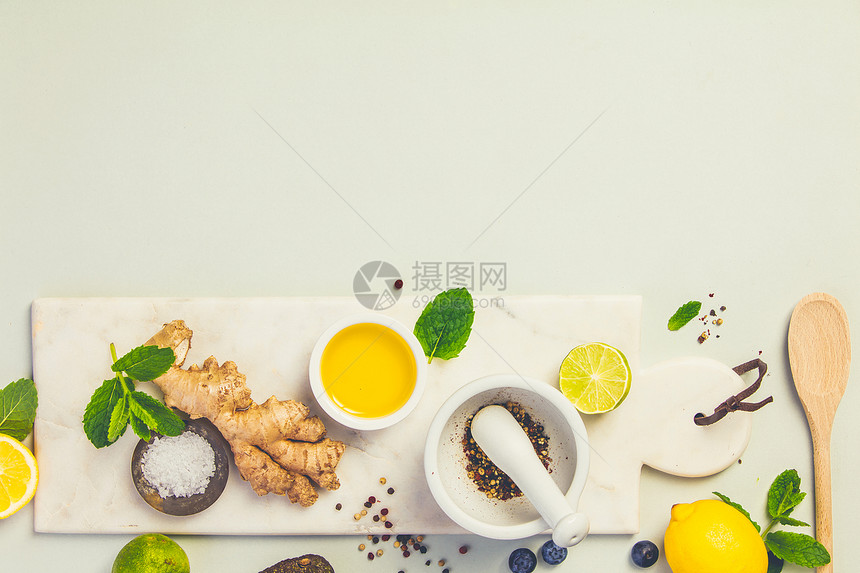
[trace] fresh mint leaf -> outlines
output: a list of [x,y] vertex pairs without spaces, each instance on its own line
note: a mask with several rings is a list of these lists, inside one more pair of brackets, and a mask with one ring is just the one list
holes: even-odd
[[114,442],[123,435],[128,424],[129,414],[129,408],[128,395],[124,394],[122,398],[116,403],[111,413],[108,429],[107,438],[109,442]]
[[768,564],[767,573],[781,573],[783,569],[784,564],[784,560],[780,558],[775,556],[772,552],[768,550],[767,552],[768,556]]
[[701,309],[702,303],[699,301],[689,301],[677,309],[668,322],[668,329],[671,331],[677,331],[691,320],[697,316]]
[[36,388],[34,382],[29,379],[23,378],[9,384],[0,391],[0,432],[22,441],[31,433],[35,418],[38,401]]
[[828,564],[831,558],[826,548],[811,536],[799,533],[782,531],[768,533],[765,539],[766,546],[774,555],[782,559],[804,567],[818,567]]
[[115,347],[111,343],[110,348],[114,363],[111,368],[117,374],[112,380],[107,380],[94,393],[85,411],[83,421],[85,433],[95,447],[100,448],[112,444],[123,435],[130,423],[135,434],[148,441],[153,430],[169,437],[181,434],[185,426],[183,421],[160,401],[145,393],[135,390],[134,380],[146,381],[158,378],[174,364],[175,356],[172,349],[153,346],[139,346],[117,360]]
[[122,399],[126,391],[123,387],[123,383],[116,377],[106,381],[95,391],[85,410],[83,421],[84,431],[91,443],[97,448],[102,448],[114,442],[109,439],[110,420],[117,403]]
[[129,422],[135,434],[141,439],[145,441],[149,441],[151,437],[151,432],[148,426],[138,417],[133,413],[130,412]]
[[718,497],[724,502],[736,509],[748,518],[758,532],[761,532],[761,528],[751,517],[748,511],[739,504],[733,501],[725,495],[715,491],[711,492]]
[[775,519],[789,515],[793,510],[804,498],[806,494],[800,491],[800,486],[801,480],[796,470],[790,468],[777,476],[769,489],[767,499],[767,509],[770,516]]
[[150,346],[141,346],[133,349],[114,363],[111,368],[115,372],[125,372],[132,380],[145,381],[154,380],[166,372],[173,365],[175,358],[173,350],[169,348],[162,348],[152,345]]
[[781,517],[775,518],[777,522],[783,525],[801,527],[809,527],[811,524],[786,516],[779,516]]
[[472,297],[468,290],[464,288],[457,288],[441,292],[426,306],[416,323],[414,329],[414,334],[419,341],[430,363],[434,357],[447,360],[458,356],[465,347],[470,335],[474,317],[474,311]]
[[141,391],[136,391],[129,394],[129,403],[131,413],[153,430],[165,436],[178,436],[183,432],[185,425],[181,418],[174,412],[157,399]]

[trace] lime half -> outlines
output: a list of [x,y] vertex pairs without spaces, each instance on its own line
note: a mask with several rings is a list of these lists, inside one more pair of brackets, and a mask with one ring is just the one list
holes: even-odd
[[561,364],[559,376],[559,386],[561,391],[580,412],[588,414],[605,413],[617,408],[628,395],[631,385],[631,372],[627,359],[621,351],[604,343],[595,342],[578,346],[571,350]]

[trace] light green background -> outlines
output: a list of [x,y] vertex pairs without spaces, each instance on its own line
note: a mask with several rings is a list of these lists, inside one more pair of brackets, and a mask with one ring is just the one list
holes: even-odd
[[[355,270],[367,260],[390,260],[406,277],[406,297],[414,296],[411,267],[417,262],[506,262],[510,294],[643,294],[642,365],[681,355],[709,356],[733,365],[760,355],[771,367],[760,394],[773,394],[776,402],[755,414],[753,438],[741,464],[707,480],[683,480],[645,470],[642,485],[642,532],[634,536],[595,536],[586,540],[557,571],[597,569],[632,572],[626,553],[637,539],[661,541],[671,503],[707,497],[716,489],[743,503],[763,522],[765,490],[777,472],[794,466],[811,490],[811,451],[803,413],[793,389],[785,348],[788,317],[797,301],[811,291],[826,290],[841,299],[853,324],[860,325],[860,275],[857,216],[860,209],[860,5],[856,2],[473,2],[248,2],[49,2],[28,0],[0,4],[0,385],[31,374],[30,303],[41,296],[240,296],[349,295]],[[326,554],[339,572],[426,570],[421,559],[402,560],[388,543],[386,557],[370,563],[356,549],[359,538],[179,537],[196,571],[259,571],[281,559],[309,552]],[[0,524],[0,561],[9,571],[107,570],[127,536],[35,535],[30,506]],[[835,569],[850,569],[857,535],[860,403],[855,373],[833,429]],[[506,571],[507,554],[520,544],[537,548],[544,538],[519,543],[431,535],[431,554],[457,571]],[[669,334],[665,322],[679,304],[698,297],[709,307],[727,305],[719,337],[697,345],[697,324]],[[794,515],[812,520],[811,500]],[[473,549],[464,557],[456,552],[463,542]],[[652,571],[669,571],[663,559]]]

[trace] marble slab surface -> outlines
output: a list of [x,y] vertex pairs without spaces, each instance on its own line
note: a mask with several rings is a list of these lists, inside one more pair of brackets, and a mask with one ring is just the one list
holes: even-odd
[[[388,429],[366,432],[350,431],[327,418],[315,402],[308,385],[308,360],[317,337],[332,323],[347,315],[367,311],[353,298],[170,299],[39,299],[32,304],[34,373],[40,400],[34,442],[42,479],[35,500],[35,530],[41,532],[94,533],[132,533],[142,531],[196,534],[361,534],[387,531],[369,518],[353,519],[370,495],[382,499],[397,532],[456,533],[464,531],[444,515],[431,496],[424,477],[422,458],[427,429],[438,407],[460,386],[488,374],[512,372],[556,385],[559,363],[574,345],[601,340],[624,351],[638,382],[641,299],[634,296],[509,296],[485,308],[478,307],[469,344],[456,360],[436,360],[429,366],[427,391],[417,409],[404,421]],[[183,319],[194,332],[186,367],[210,357],[237,362],[258,403],[271,396],[301,400],[325,421],[330,437],[344,441],[348,447],[337,472],[343,485],[336,492],[321,491],[319,501],[309,509],[296,506],[279,496],[258,497],[233,468],[223,496],[208,510],[194,516],[176,517],[157,513],[138,496],[131,479],[129,463],[137,439],[130,430],[111,447],[97,450],[86,440],[80,418],[93,391],[110,373],[109,343],[114,342],[120,355],[144,342],[172,319]],[[749,423],[742,417],[706,434],[709,438],[688,448],[685,441],[656,439],[657,447],[644,453],[632,437],[659,431],[677,433],[659,410],[643,418],[642,403],[666,404],[665,397],[675,396],[674,411],[712,407],[740,384],[724,365],[684,361],[646,370],[621,408],[602,417],[585,417],[592,449],[592,466],[581,506],[591,520],[591,533],[630,533],[638,530],[638,483],[642,462],[679,475],[706,475],[722,469],[741,454],[749,437]],[[691,374],[710,372],[712,381],[686,397],[676,395],[671,381]],[[422,309],[405,300],[383,312],[411,327]],[[158,396],[158,390],[149,383],[142,388]],[[703,463],[689,461],[694,449]]]

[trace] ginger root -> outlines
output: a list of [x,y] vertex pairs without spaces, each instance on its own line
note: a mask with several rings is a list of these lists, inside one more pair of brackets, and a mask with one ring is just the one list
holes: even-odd
[[177,358],[169,371],[153,381],[163,392],[166,405],[181,410],[193,418],[206,417],[215,425],[230,445],[241,477],[248,482],[258,495],[273,493],[287,496],[292,503],[310,507],[319,497],[310,480],[331,491],[340,486],[335,470],[345,448],[342,442],[325,438],[325,427],[318,417],[309,417],[309,409],[301,402],[290,400],[281,401],[272,396],[260,405],[253,401],[244,375],[239,372],[235,363],[227,361],[219,365],[214,357],[207,358],[201,367],[194,365],[187,369],[182,368],[189,348],[192,332],[181,319],[167,324],[145,344],[172,348]]

